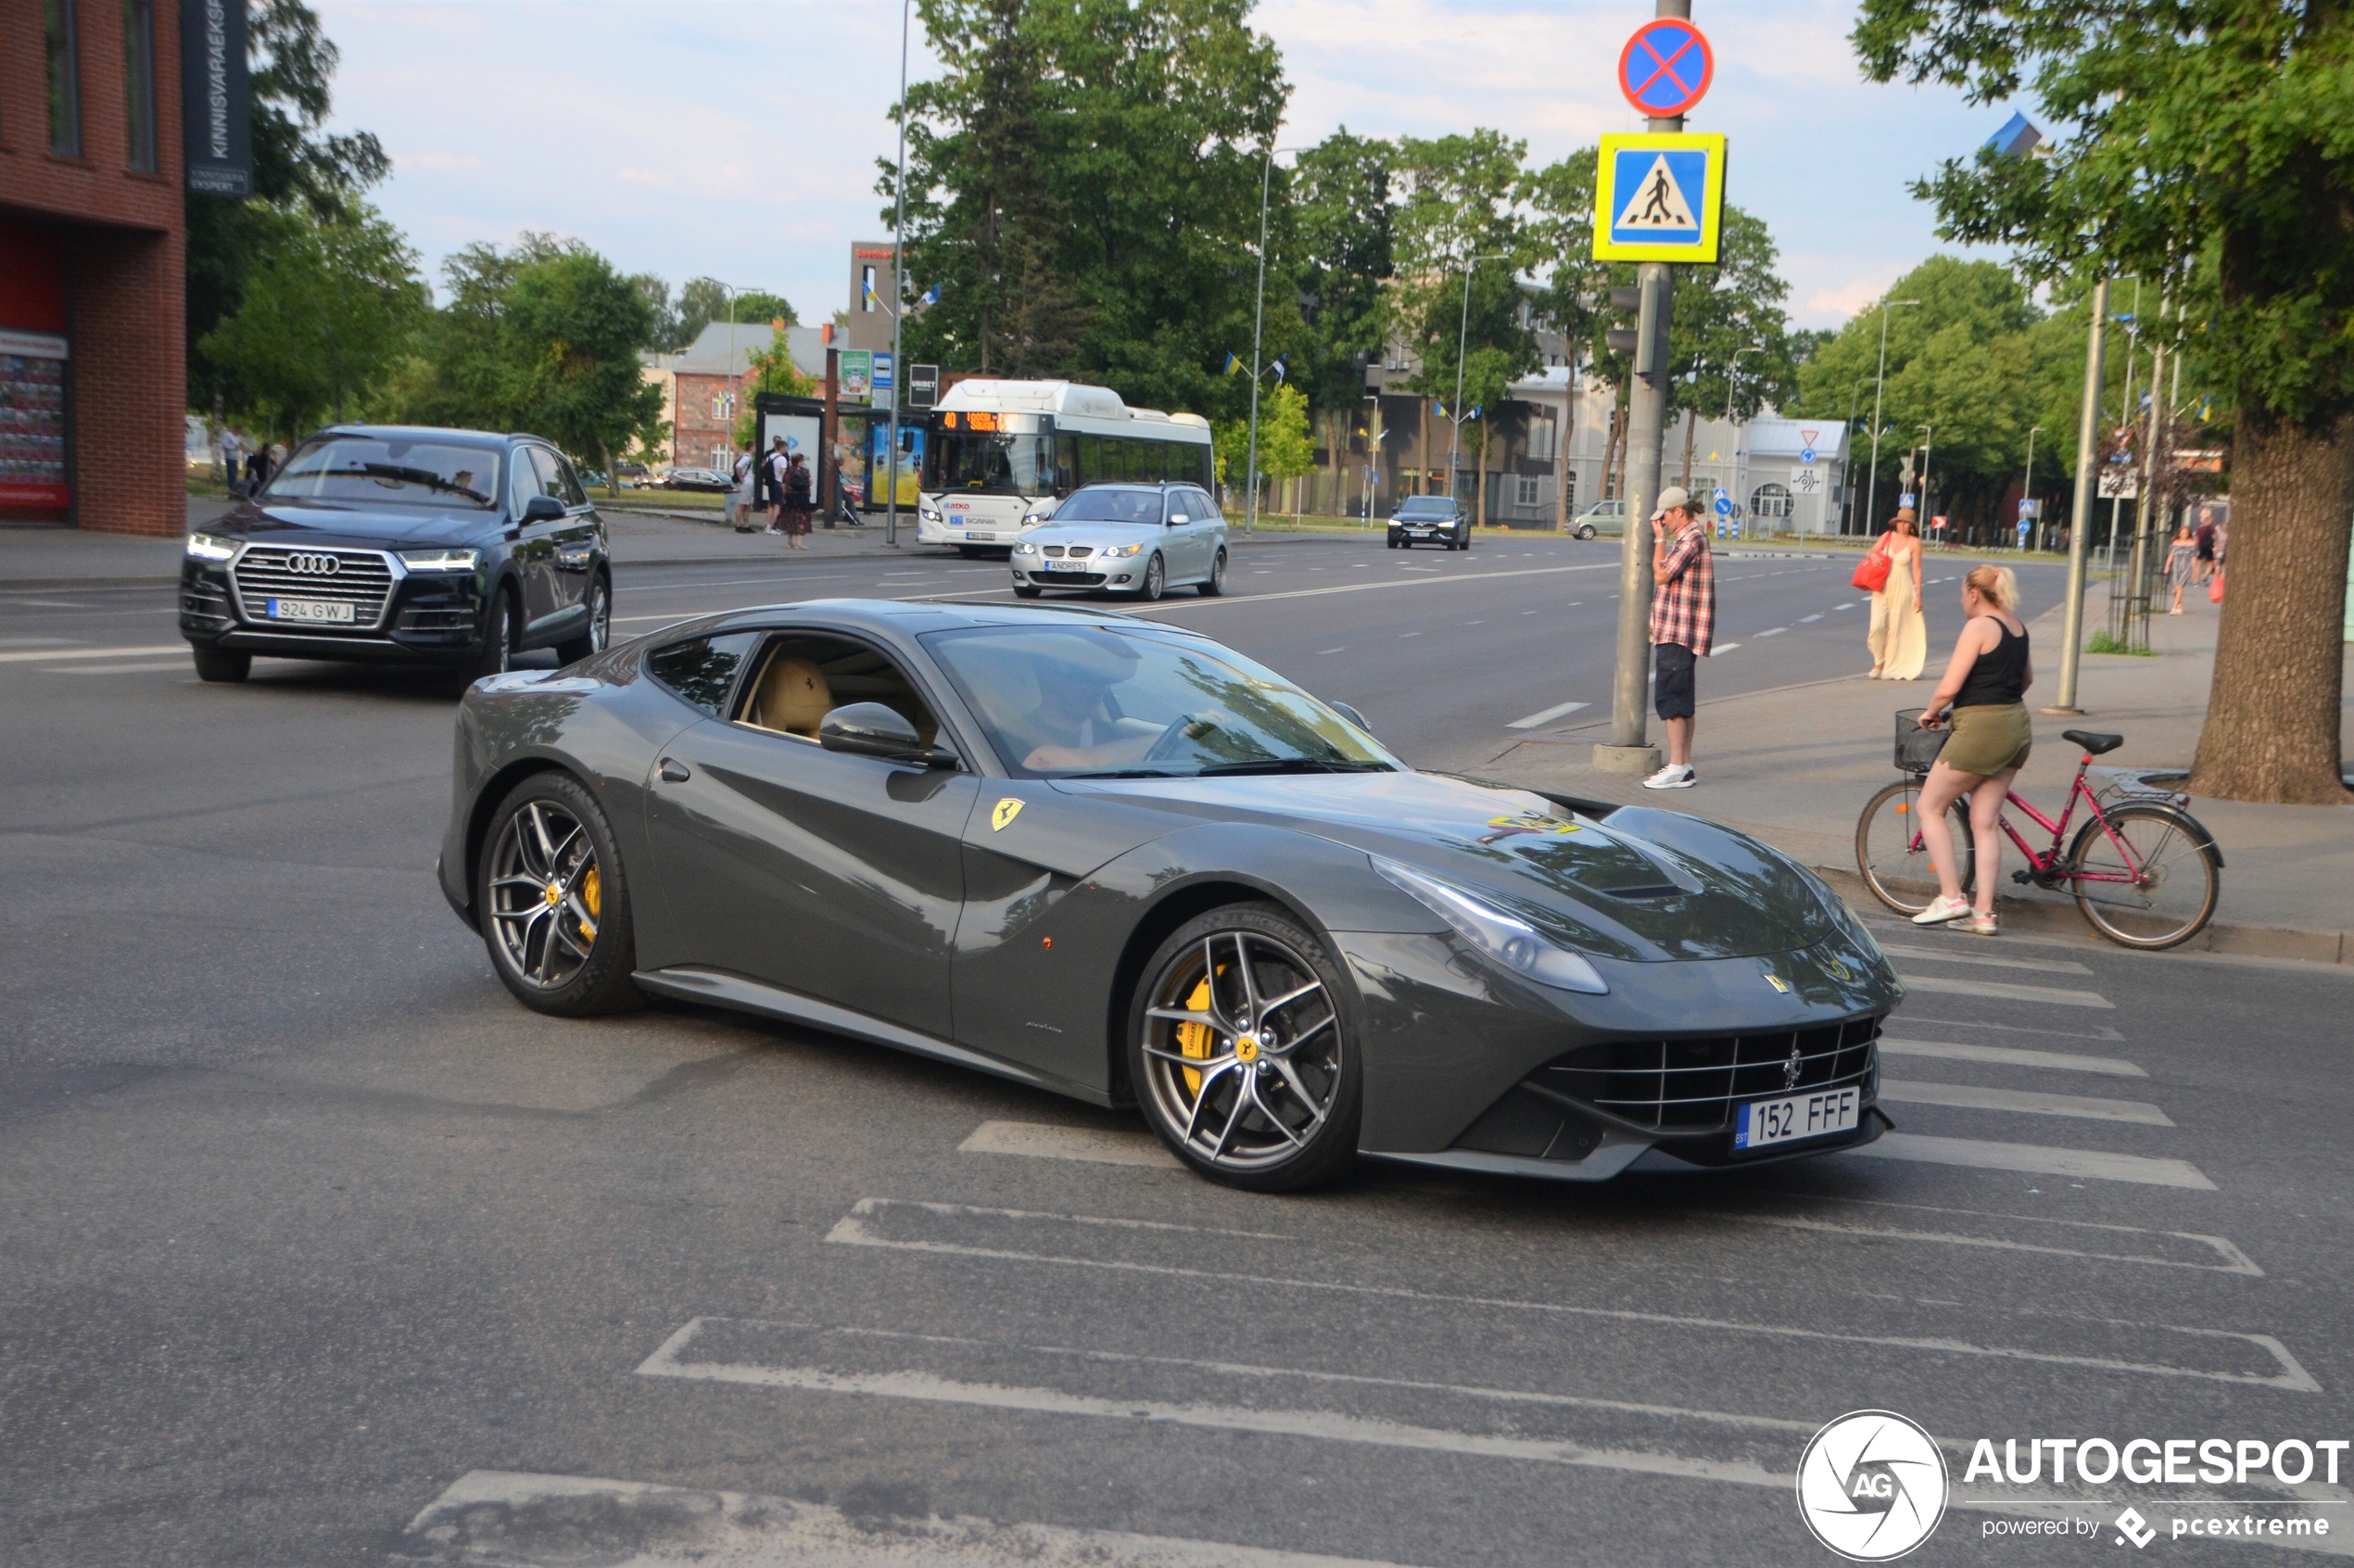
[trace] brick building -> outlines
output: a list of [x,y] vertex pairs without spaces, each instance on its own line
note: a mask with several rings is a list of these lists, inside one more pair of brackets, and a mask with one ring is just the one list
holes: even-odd
[[[678,354],[641,354],[642,376],[664,387],[665,417],[672,426],[668,461],[675,465],[728,469],[734,459],[734,434],[738,421],[751,412],[751,394],[748,390],[751,354],[770,348],[777,335],[771,324],[714,322],[704,327],[693,345]],[[824,328],[796,325],[784,328],[793,364],[805,374],[820,377],[824,374]]]
[[0,0],[0,521],[59,522],[107,531],[175,535],[185,527],[184,441],[183,131],[179,6],[171,0]]

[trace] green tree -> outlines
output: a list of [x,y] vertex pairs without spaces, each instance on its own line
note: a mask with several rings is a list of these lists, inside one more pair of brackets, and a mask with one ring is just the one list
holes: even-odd
[[792,360],[788,338],[779,333],[765,347],[748,351],[748,371],[740,399],[740,416],[732,433],[739,447],[757,447],[759,439],[758,414],[753,398],[762,393],[798,397],[813,397],[822,393],[822,381],[800,370]]
[[1388,326],[1382,289],[1393,272],[1390,191],[1392,146],[1384,141],[1353,135],[1344,127],[1299,157],[1289,184],[1294,260],[1286,272],[1297,279],[1303,347],[1288,379],[1307,395],[1312,414],[1323,423],[1335,496],[1348,435],[1362,412],[1367,367],[1384,348]]
[[1728,202],[1723,212],[1719,261],[1714,265],[1677,267],[1675,276],[1670,335],[1670,415],[1682,414],[1686,423],[1682,473],[1689,485],[1698,419],[1715,417],[1753,418],[1767,405],[1786,406],[1798,385],[1783,304],[1789,286],[1776,270],[1779,253],[1765,222]]
[[255,228],[271,235],[247,278],[239,307],[201,340],[201,358],[240,392],[239,406],[267,416],[272,427],[297,434],[328,418],[348,419],[386,378],[429,312],[431,299],[403,235],[363,203],[324,220],[305,208],[261,210]]
[[[1313,446],[1309,424],[1309,399],[1300,389],[1281,382],[1261,394],[1258,432],[1257,472],[1262,486],[1305,475],[1313,469]],[[1248,471],[1249,422],[1245,418],[1217,422],[1213,427],[1213,451],[1221,483],[1241,487]]]
[[190,405],[243,404],[250,399],[219,363],[199,351],[199,343],[239,310],[249,276],[269,261],[280,243],[297,243],[300,231],[279,221],[282,215],[298,209],[323,221],[352,218],[361,196],[387,174],[390,163],[373,133],[331,134],[323,130],[331,109],[331,82],[340,57],[310,7],[297,0],[254,0],[248,24],[253,171],[251,198],[244,202],[190,193],[183,196],[186,218],[184,322]]
[[1864,0],[1853,42],[1870,78],[1955,84],[1979,103],[2001,103],[2028,86],[2061,133],[2044,155],[1949,161],[1917,189],[1936,203],[1943,234],[1967,242],[2007,244],[2031,278],[2083,280],[2102,270],[2171,282],[2195,328],[2184,344],[2204,376],[2234,395],[2233,589],[2223,612],[2208,708],[2191,781],[2198,792],[2247,800],[2344,803],[2341,716],[2346,561],[2354,523],[2354,148],[2348,79],[2354,54],[2354,6],[2323,0]]

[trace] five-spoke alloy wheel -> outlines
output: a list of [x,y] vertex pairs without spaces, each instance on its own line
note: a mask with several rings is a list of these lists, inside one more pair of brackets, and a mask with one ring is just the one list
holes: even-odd
[[1229,1184],[1263,1191],[1300,1188],[1329,1180],[1353,1159],[1359,1125],[1360,1073],[1339,970],[1319,939],[1272,904],[1237,904],[1206,913],[1174,932],[1150,962],[1132,1010],[1130,1071],[1139,1099],[1159,1136],[1196,1171]]
[[511,992],[534,1010],[564,1016],[583,1016],[632,1009],[642,1001],[633,982],[634,943],[627,893],[611,832],[596,802],[570,775],[547,773],[526,778],[511,792],[492,820],[476,878],[479,922],[495,967]]

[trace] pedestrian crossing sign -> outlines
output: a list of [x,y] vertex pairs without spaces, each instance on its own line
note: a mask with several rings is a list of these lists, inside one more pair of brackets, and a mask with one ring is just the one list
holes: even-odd
[[1595,201],[1595,259],[1714,264],[1718,259],[1727,143],[1725,135],[1711,133],[1650,133],[1606,134],[1601,139]]

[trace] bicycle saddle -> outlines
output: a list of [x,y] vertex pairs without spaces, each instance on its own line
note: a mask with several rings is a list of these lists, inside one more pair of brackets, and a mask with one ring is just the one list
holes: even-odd
[[2123,743],[2124,738],[2120,734],[2071,729],[2063,732],[2063,738],[2079,746],[2086,752],[2096,755],[2113,751]]

